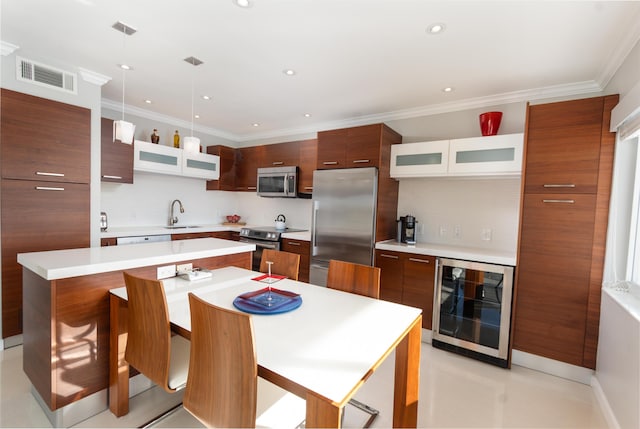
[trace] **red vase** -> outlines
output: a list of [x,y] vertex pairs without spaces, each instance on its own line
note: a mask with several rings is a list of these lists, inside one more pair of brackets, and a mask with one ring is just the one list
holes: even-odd
[[502,116],[502,112],[486,112],[479,115],[479,118],[481,130],[483,136],[487,136],[496,135],[498,131],[501,121]]

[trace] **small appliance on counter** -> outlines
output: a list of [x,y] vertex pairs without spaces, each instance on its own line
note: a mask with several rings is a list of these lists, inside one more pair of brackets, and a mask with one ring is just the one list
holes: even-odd
[[107,216],[106,212],[101,212],[100,215],[100,227],[101,231],[106,231],[108,227],[108,223]]
[[415,235],[416,229],[416,221],[414,216],[410,215],[400,217],[398,221],[398,226],[397,241],[402,243],[409,244],[416,244],[416,239]]

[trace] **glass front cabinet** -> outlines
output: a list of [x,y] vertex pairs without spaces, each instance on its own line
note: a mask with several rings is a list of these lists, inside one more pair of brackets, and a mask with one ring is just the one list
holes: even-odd
[[442,258],[437,259],[437,282],[434,296],[433,333],[432,346],[459,353],[503,367],[508,367],[508,348],[511,316],[514,267]]

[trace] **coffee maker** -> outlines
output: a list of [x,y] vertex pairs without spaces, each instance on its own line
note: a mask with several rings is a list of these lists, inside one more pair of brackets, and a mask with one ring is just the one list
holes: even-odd
[[416,228],[416,222],[415,217],[411,215],[401,216],[398,222],[398,226],[397,241],[402,243],[411,244],[416,244],[415,232]]

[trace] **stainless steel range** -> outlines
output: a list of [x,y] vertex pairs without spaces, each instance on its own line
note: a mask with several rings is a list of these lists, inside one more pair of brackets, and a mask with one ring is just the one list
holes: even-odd
[[281,244],[282,234],[285,233],[302,232],[307,230],[301,229],[288,228],[282,229],[277,229],[274,227],[255,227],[253,228],[242,228],[240,232],[240,241],[257,245],[256,246],[256,250],[253,254],[252,269],[255,271],[259,271],[262,252],[265,249],[269,249],[280,250]]

